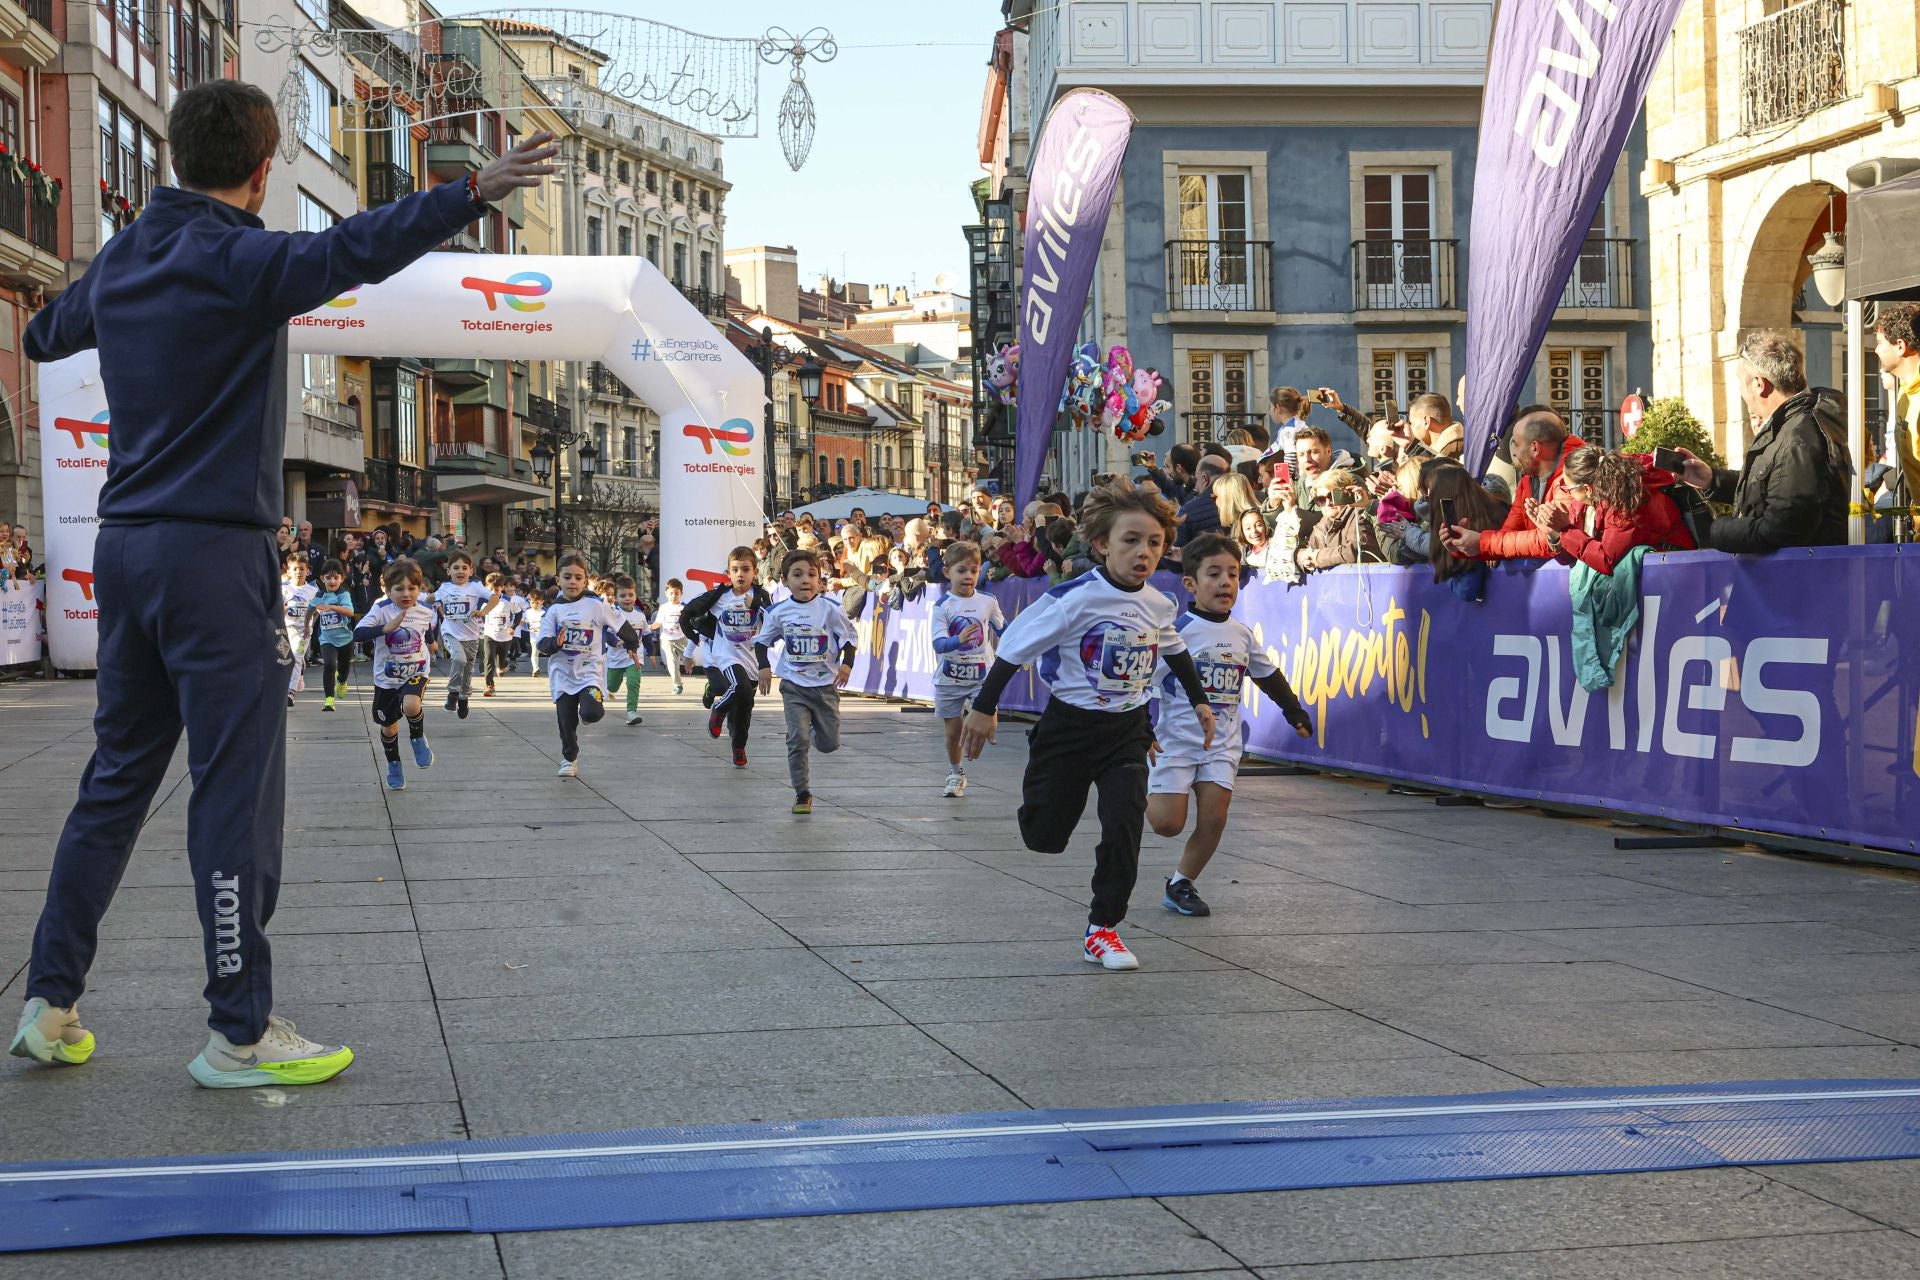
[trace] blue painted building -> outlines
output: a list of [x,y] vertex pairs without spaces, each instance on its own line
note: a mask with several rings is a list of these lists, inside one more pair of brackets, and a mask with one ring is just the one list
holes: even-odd
[[[1371,414],[1397,409],[1429,389],[1453,397],[1464,366],[1466,289],[1479,104],[1493,6],[1453,0],[1071,0],[1063,5],[1008,4],[1014,31],[1012,171],[1019,175],[1048,106],[1073,86],[1098,86],[1125,100],[1137,119],[1082,331],[1082,338],[1129,346],[1135,362],[1161,370],[1174,423],[1149,446],[1212,439],[1265,411],[1272,388],[1328,386]],[[1562,407],[1588,439],[1611,440],[1621,398],[1651,381],[1645,206],[1634,181],[1645,159],[1644,128],[1636,128],[1537,359],[1528,398]],[[1070,489],[1096,472],[1124,467],[1125,447],[1089,432],[1056,437],[1055,473]]]

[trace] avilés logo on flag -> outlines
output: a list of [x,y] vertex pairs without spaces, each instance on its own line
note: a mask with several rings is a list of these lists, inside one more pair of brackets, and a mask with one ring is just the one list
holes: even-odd
[[1470,227],[1465,420],[1471,424],[1464,461],[1476,475],[1484,472],[1495,438],[1514,406],[1599,205],[1679,10],[1682,0],[1508,0],[1500,6],[1488,63]]
[[1058,413],[1059,401],[1099,252],[1112,195],[1134,117],[1118,99],[1096,89],[1075,89],[1064,95],[1049,112],[1029,165],[1030,191],[1025,230],[1020,328],[1020,381],[1016,423],[1015,491],[1019,511],[1035,494]]

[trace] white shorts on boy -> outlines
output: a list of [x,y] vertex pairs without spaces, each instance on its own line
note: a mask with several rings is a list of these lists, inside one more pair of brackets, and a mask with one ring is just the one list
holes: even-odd
[[1149,767],[1148,794],[1187,794],[1197,782],[1212,783],[1232,792],[1243,752],[1236,749],[1229,752],[1211,752],[1200,758],[1170,756],[1164,753]]
[[943,721],[961,718],[966,714],[979,691],[981,685],[949,685],[937,684],[933,687],[937,717]]

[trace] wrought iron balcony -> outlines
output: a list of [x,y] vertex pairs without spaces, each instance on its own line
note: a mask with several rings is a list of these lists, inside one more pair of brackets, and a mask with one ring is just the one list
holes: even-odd
[[697,286],[678,284],[677,289],[701,311],[703,315],[713,318],[723,318],[726,314],[726,293]]
[[1455,260],[1458,240],[1421,238],[1377,239],[1369,238],[1351,243],[1355,275],[1355,310],[1452,310],[1459,306],[1455,291]]
[[527,398],[527,409],[523,417],[525,424],[534,428],[546,430],[554,428],[557,405],[552,399],[530,394]]
[[401,166],[385,161],[373,161],[367,165],[367,201],[369,209],[392,203],[414,193],[417,188],[415,176]]
[[1626,239],[1608,239],[1592,237],[1585,241],[1559,303],[1561,308],[1627,308],[1632,307],[1633,241]]
[[1189,443],[1199,445],[1222,442],[1228,433],[1236,429],[1265,428],[1267,419],[1263,413],[1242,410],[1219,412],[1185,412],[1180,415],[1186,430],[1186,438]]
[[365,460],[366,485],[363,490],[363,497],[396,505],[426,507],[434,504],[433,476],[412,467],[400,466],[387,459],[369,458]]
[[1218,240],[1177,240],[1165,242],[1169,310],[1243,312],[1272,310],[1272,242],[1222,239]]
[[603,396],[637,398],[635,394],[625,383],[596,361],[590,366],[589,377],[589,385],[593,394]]
[[1845,7],[1844,0],[1802,0],[1740,30],[1739,53],[1742,132],[1750,133],[1797,119],[1845,98],[1848,94]]

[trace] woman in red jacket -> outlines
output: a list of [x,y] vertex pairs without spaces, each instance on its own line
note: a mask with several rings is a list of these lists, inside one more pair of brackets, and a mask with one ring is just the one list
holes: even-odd
[[1572,452],[1564,463],[1564,486],[1575,505],[1570,511],[1558,505],[1538,507],[1535,515],[1556,553],[1568,555],[1609,576],[1630,549],[1642,545],[1659,550],[1691,550],[1696,546],[1676,503],[1664,492],[1678,477],[1652,467],[1648,456],[1613,453],[1591,444]]

